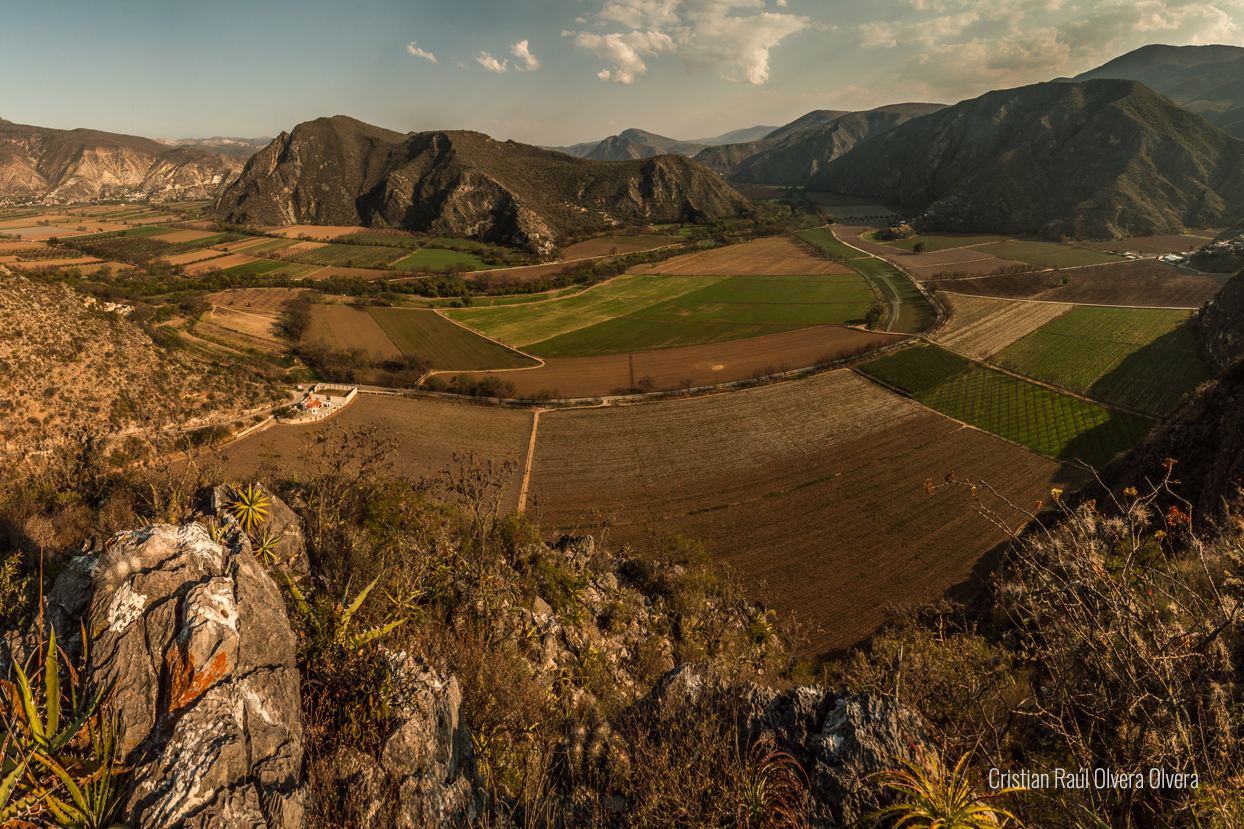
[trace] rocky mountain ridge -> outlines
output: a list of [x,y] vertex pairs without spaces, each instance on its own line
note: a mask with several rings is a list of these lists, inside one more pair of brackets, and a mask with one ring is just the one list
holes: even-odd
[[0,200],[22,200],[55,204],[107,199],[166,201],[215,198],[243,167],[239,159],[192,147],[170,147],[145,138],[84,129],[62,130],[14,124],[7,121],[0,122]]
[[945,230],[1038,234],[1051,237],[1116,238],[1181,228],[1223,226],[1244,218],[1244,144],[1134,80],[1092,80],[1081,83],[1052,82],[990,93],[900,125],[860,145],[823,167],[807,184],[812,189],[879,198],[923,212],[925,226]]
[[406,136],[341,116],[302,123],[250,159],[240,177],[219,197],[211,213],[222,221],[261,225],[310,224],[385,226],[548,248],[562,236],[580,229],[601,229],[625,222],[708,220],[737,214],[747,202],[708,170],[686,158],[670,155],[619,163],[598,162],[466,131],[425,132]]

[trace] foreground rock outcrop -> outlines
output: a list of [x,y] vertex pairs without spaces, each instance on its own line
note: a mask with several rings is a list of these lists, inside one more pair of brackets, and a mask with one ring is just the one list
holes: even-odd
[[277,587],[256,561],[244,536],[234,533],[228,544],[213,540],[203,524],[158,525],[117,535],[95,562],[88,629],[93,639],[87,671],[92,684],[113,701],[121,752],[133,769],[122,820],[129,826],[162,828],[255,827],[290,829],[302,826],[306,805],[302,776],[303,745],[299,679],[295,661],[295,642]]
[[867,814],[896,802],[893,795],[884,793],[868,776],[897,767],[896,758],[917,763],[938,758],[921,715],[893,700],[864,695],[855,696],[816,687],[797,687],[783,692],[750,683],[732,689],[710,665],[685,663],[664,676],[641,705],[682,709],[724,700],[739,711],[740,745],[749,746],[764,740],[799,764],[807,780],[806,824],[815,829],[847,829]]

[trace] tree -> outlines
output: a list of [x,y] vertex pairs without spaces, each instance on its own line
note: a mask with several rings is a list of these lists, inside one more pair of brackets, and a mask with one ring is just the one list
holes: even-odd
[[913,253],[917,254],[921,254],[925,252],[926,246],[923,241],[917,241],[913,247]]

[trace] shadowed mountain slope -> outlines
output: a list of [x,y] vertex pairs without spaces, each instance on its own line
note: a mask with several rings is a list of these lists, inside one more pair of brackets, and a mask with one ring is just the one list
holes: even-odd
[[1131,52],[1074,78],[1078,81],[1094,78],[1122,78],[1138,80],[1170,98],[1181,106],[1199,114],[1237,138],[1244,138],[1244,47],[1223,45],[1183,46],[1150,45]]
[[1176,228],[1221,226],[1244,218],[1244,144],[1134,80],[1094,80],[1081,83],[1052,82],[990,93],[899,126],[862,144],[829,164],[810,181],[809,188],[884,199],[925,211],[924,224],[934,228],[1096,238],[1119,238]]

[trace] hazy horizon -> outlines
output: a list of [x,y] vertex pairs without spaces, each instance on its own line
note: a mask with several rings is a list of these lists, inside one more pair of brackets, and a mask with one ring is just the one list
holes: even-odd
[[1183,45],[1239,42],[1244,31],[1244,3],[1129,0],[1080,5],[1062,0],[886,0],[866,4],[796,0],[552,0],[534,9],[488,0],[468,0],[447,7],[422,1],[362,0],[349,4],[279,0],[259,7],[235,0],[189,5],[140,0],[107,5],[70,0],[53,5],[32,3],[6,19],[0,71],[19,80],[0,103],[0,116],[13,122],[65,129],[81,127],[164,139],[273,136],[303,121],[339,113],[394,130],[469,129],[533,144],[562,145],[598,140],[631,127],[688,140],[764,124],[780,126],[814,109],[864,109],[901,102],[953,103],[988,91],[1078,74],[1148,43]]

